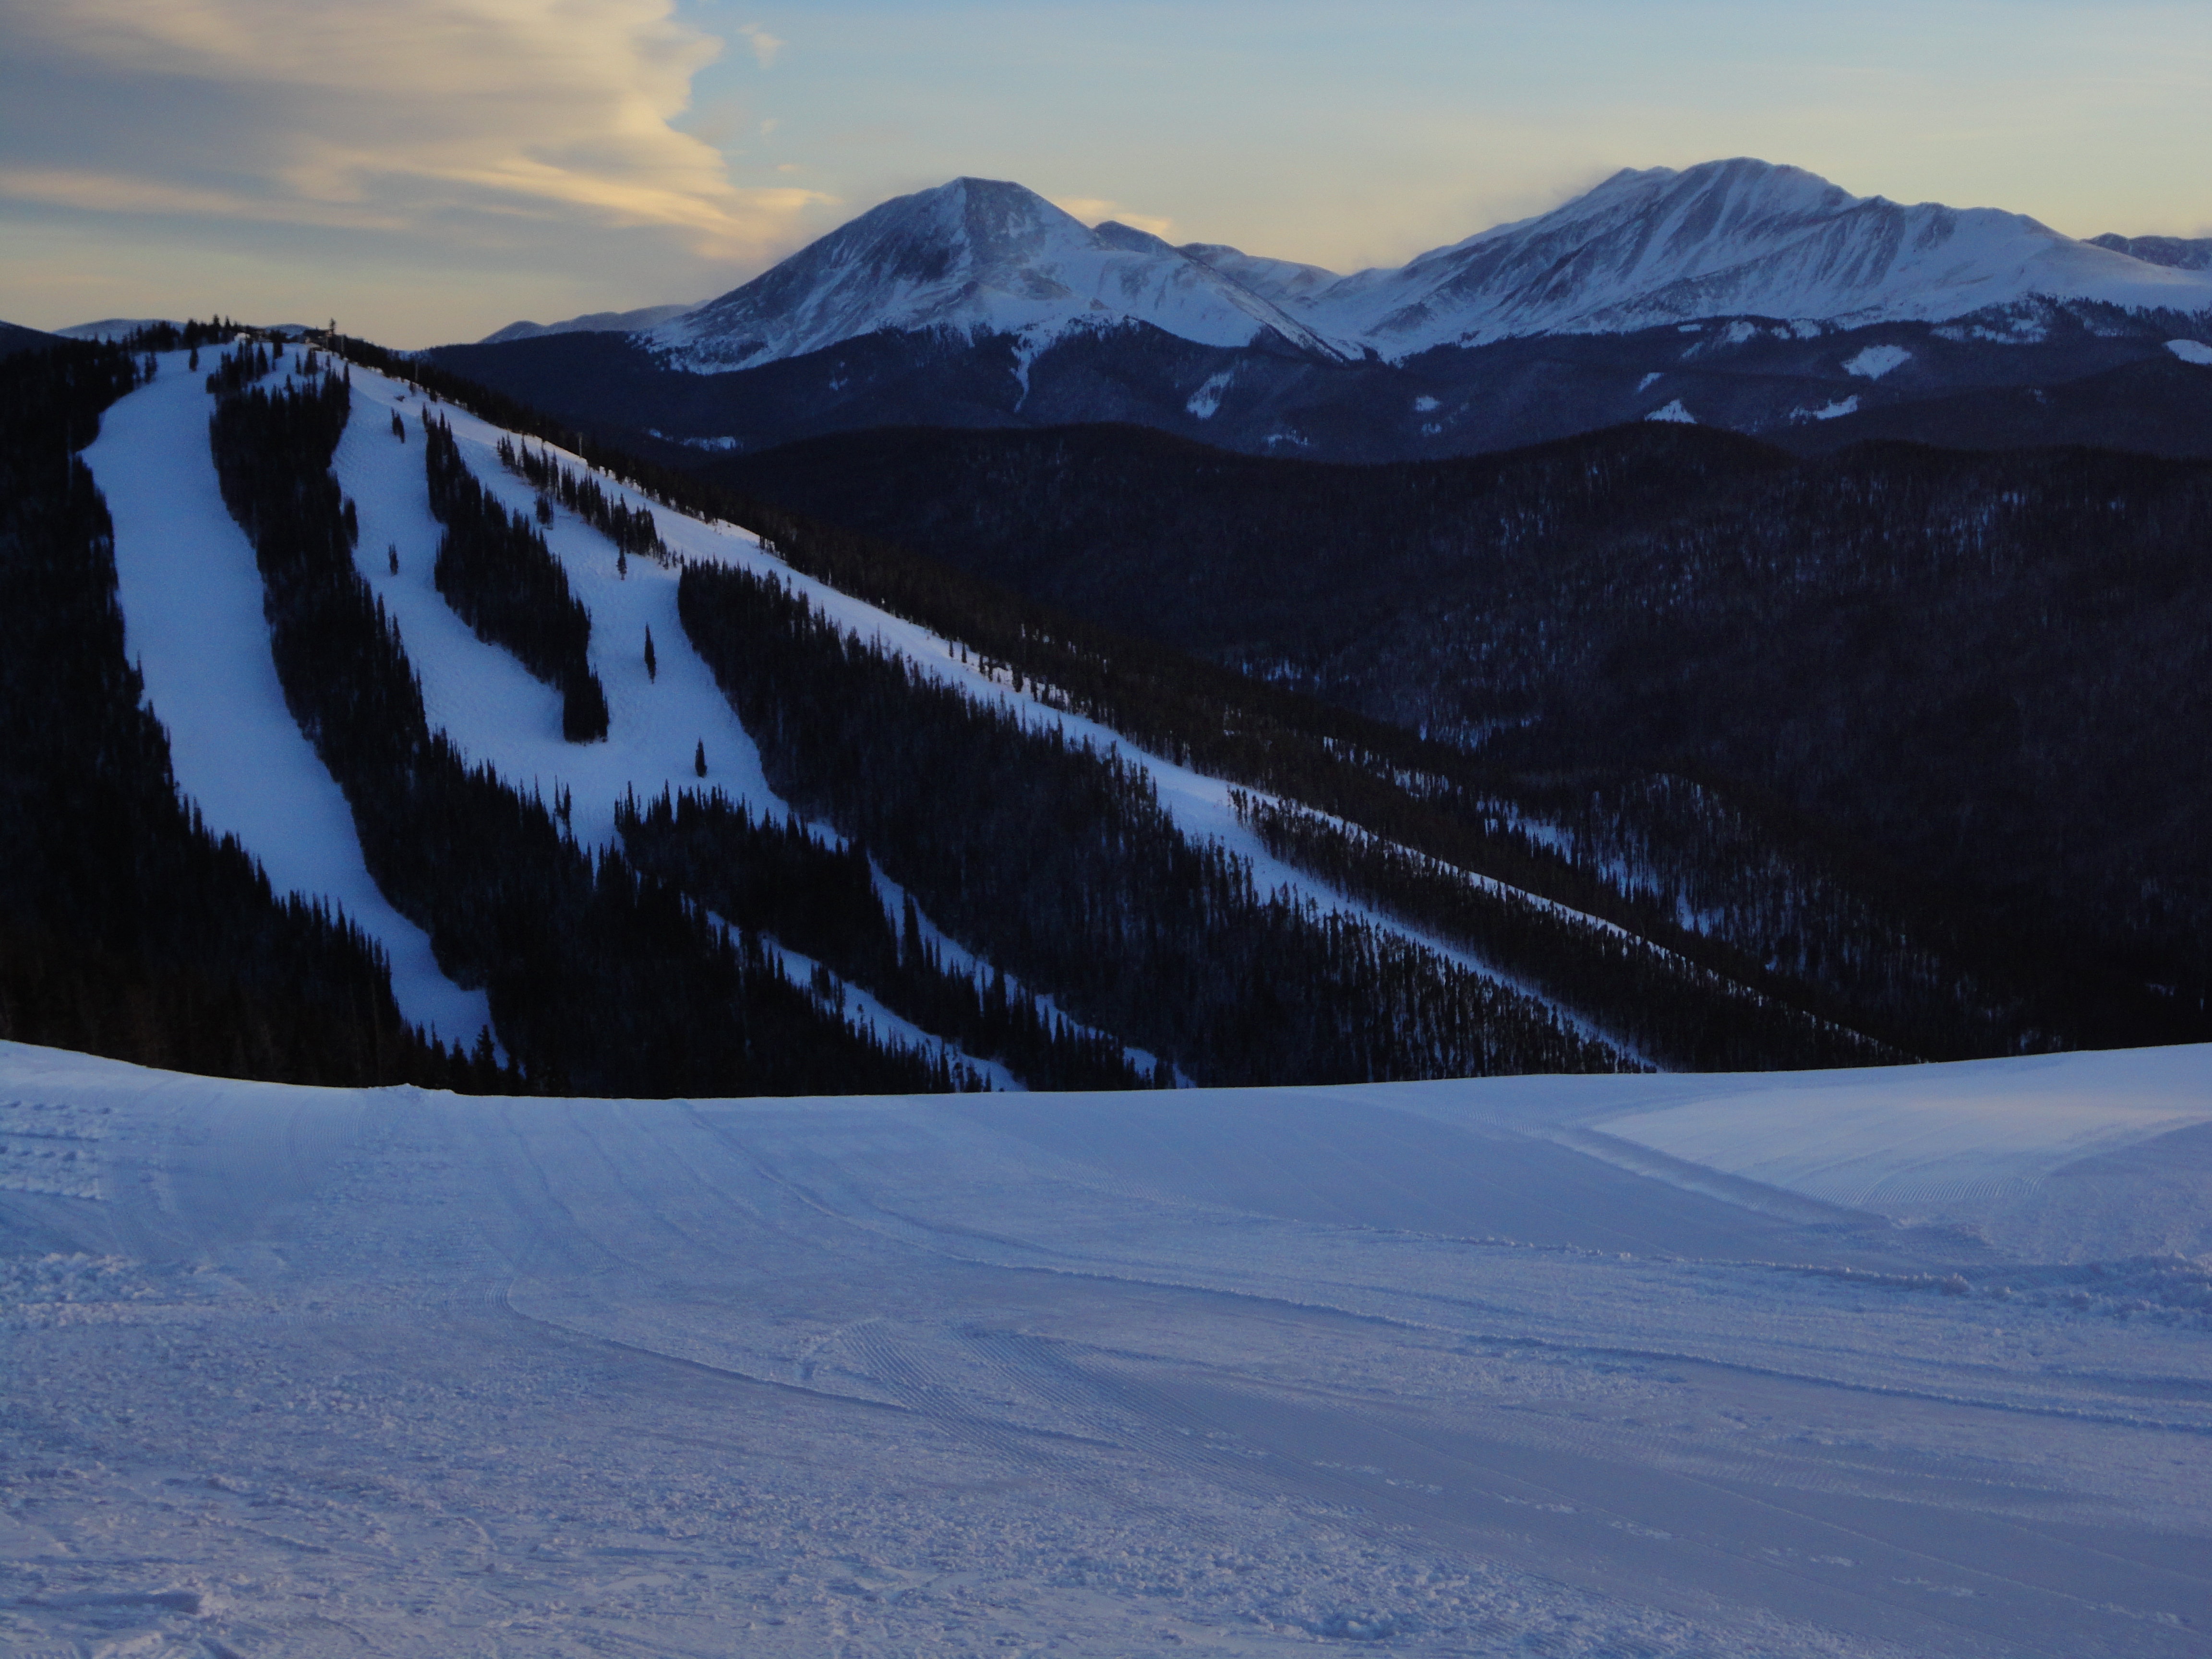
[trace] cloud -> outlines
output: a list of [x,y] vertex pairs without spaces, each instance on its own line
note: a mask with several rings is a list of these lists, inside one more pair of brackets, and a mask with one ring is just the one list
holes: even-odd
[[772,34],[757,24],[742,25],[739,31],[746,39],[760,67],[765,69],[772,67],[777,56],[788,42]]
[[1109,219],[1164,239],[1174,222],[1171,219],[1134,213],[1123,208],[1121,204],[1110,198],[1052,198],[1053,204],[1087,224],[1094,225]]
[[[574,234],[614,228],[658,232],[695,257],[754,261],[787,246],[805,210],[830,198],[799,188],[738,188],[714,146],[671,125],[688,107],[692,77],[720,52],[722,42],[676,21],[671,0],[380,0],[374,4],[303,5],[283,0],[0,0],[0,36],[10,43],[0,78],[0,104],[13,107],[0,130],[0,196],[92,212],[196,216],[512,240],[526,224]],[[754,29],[746,35],[764,63],[780,43]]]

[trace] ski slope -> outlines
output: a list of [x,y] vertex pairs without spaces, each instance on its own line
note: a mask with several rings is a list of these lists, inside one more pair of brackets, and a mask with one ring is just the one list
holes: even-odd
[[[210,398],[180,352],[166,356],[155,381],[114,405],[89,459],[118,520],[118,557],[131,649],[143,659],[151,704],[171,733],[181,783],[217,828],[237,835],[281,886],[338,903],[391,951],[402,1010],[449,1036],[471,1034],[486,1022],[482,992],[461,991],[439,974],[426,939],[375,893],[341,796],[286,712],[270,661],[252,550],[221,502],[204,437]],[[545,538],[593,620],[590,656],[610,702],[609,738],[582,745],[562,738],[559,696],[501,648],[481,641],[436,592],[432,574],[441,529],[429,510],[422,447],[423,397],[398,380],[356,365],[350,371],[353,412],[332,466],[361,522],[356,562],[393,621],[422,683],[428,718],[467,757],[521,790],[574,802],[569,827],[586,845],[611,844],[617,802],[702,787],[693,763],[703,744],[709,786],[776,817],[789,810],[766,781],[757,750],[685,636],[677,611],[678,568],[641,558],[618,570],[613,544],[576,514],[558,508]],[[740,566],[784,581],[847,631],[903,653],[937,679],[1143,766],[1178,826],[1195,842],[1217,841],[1250,861],[1256,882],[1407,936],[1462,966],[1492,972],[1473,955],[1425,938],[1279,860],[1235,816],[1228,784],[1134,747],[1106,726],[1058,710],[956,655],[948,640],[793,571],[744,529],[653,507],[664,540],[681,559]],[[475,476],[512,510],[531,511],[536,492],[496,459],[501,429],[447,404],[428,411],[448,423]],[[642,648],[651,629],[658,673],[647,676]],[[577,455],[554,449],[572,471],[588,471]]]
[[2108,1220],[2187,1194],[2212,1216],[2212,1052],[2203,1048],[1809,1076],[1554,1078],[1333,1089],[739,1102],[519,1101],[237,1084],[0,1043],[1,1650],[20,1655],[581,1656],[1299,1655],[1363,1644],[1401,1655],[1948,1656],[2201,1655],[2212,1620],[2212,1255],[2124,1258],[2124,1231],[2078,1227],[2063,1259],[1950,1220],[1910,1225],[1836,1201],[1819,1171],[1942,1156],[1989,1221],[2030,1164],[2042,1194],[2094,1192]]
[[208,445],[207,420],[212,400],[181,351],[163,356],[155,380],[112,407],[84,457],[110,509],[127,652],[140,668],[152,708],[167,726],[177,783],[217,835],[232,834],[261,862],[276,890],[325,900],[343,911],[389,953],[394,994],[406,1019],[465,1045],[491,1022],[484,993],[456,987],[438,968],[424,931],[392,908],[367,872],[348,804],[286,708],[270,649],[261,581],[252,546],[222,504]]
[[[356,502],[362,530],[356,562],[397,625],[422,683],[426,713],[473,763],[489,763],[509,784],[552,799],[557,789],[574,795],[570,829],[586,846],[613,843],[615,805],[633,788],[640,799],[703,786],[693,769],[697,747],[705,745],[710,784],[756,809],[781,817],[787,809],[763,776],[757,750],[684,635],[677,611],[677,570],[641,559],[618,574],[614,545],[575,514],[559,509],[545,539],[592,620],[589,659],[607,694],[611,732],[604,743],[569,744],[561,735],[561,697],[502,648],[481,641],[435,590],[433,570],[442,528],[429,511],[418,393],[359,366],[352,370],[353,414],[333,463],[342,489]],[[536,493],[496,460],[501,430],[444,404],[432,412],[449,422],[475,476],[511,509],[530,511]],[[648,627],[654,641],[657,675],[648,678],[642,653]],[[390,431],[394,411],[409,428],[404,443]],[[391,574],[392,550],[398,550],[400,570]]]
[[[628,580],[617,577],[611,544],[563,508],[547,540],[593,618],[592,662],[606,685],[612,724],[605,745],[567,745],[559,739],[558,700],[547,690],[531,716],[518,720],[521,691],[502,702],[478,690],[483,647],[434,592],[428,568],[437,542],[416,435],[404,447],[389,435],[390,410],[417,419],[421,397],[386,376],[354,368],[355,414],[337,459],[339,480],[361,502],[360,564],[393,610],[410,657],[422,671],[433,723],[442,725],[473,758],[490,762],[504,778],[573,789],[578,836],[611,839],[613,803],[633,784],[640,796],[698,786],[690,769],[695,732],[705,732],[715,785],[780,816],[789,809],[766,785],[756,749],[682,633],[676,612],[676,570],[633,561]],[[993,675],[972,653],[963,661],[947,638],[792,569],[744,528],[653,507],[660,533],[675,557],[772,575],[848,634],[904,656],[931,678],[1041,728],[1056,728],[1145,770],[1178,828],[1194,842],[1217,842],[1248,861],[1261,893],[1285,889],[1296,897],[1416,940],[1447,960],[1516,985],[1474,955],[1425,936],[1281,860],[1235,815],[1230,784],[1138,747],[1101,723],[1053,708],[1031,688],[1015,690],[1007,670]],[[503,429],[443,403],[433,413],[447,422],[472,471],[511,510],[529,511],[536,492],[495,459]],[[381,526],[395,524],[415,539],[401,542],[402,576],[391,585]],[[652,625],[664,684],[647,686],[641,663],[643,627]],[[544,447],[574,471],[590,470],[574,453]],[[684,668],[672,678],[671,648],[680,651]]]

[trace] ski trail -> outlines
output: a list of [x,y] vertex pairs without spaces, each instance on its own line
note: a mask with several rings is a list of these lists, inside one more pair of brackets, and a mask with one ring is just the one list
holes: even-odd
[[426,933],[392,908],[369,876],[347,801],[288,711],[270,651],[261,580],[252,547],[222,502],[208,443],[206,417],[213,402],[180,352],[162,355],[157,378],[106,411],[100,438],[83,453],[115,521],[115,558],[129,653],[143,672],[151,707],[167,729],[177,783],[216,835],[231,834],[264,866],[276,890],[330,902],[380,943],[391,958],[392,990],[404,1017],[447,1041],[470,1042],[490,1020],[485,993],[458,987],[438,968]]

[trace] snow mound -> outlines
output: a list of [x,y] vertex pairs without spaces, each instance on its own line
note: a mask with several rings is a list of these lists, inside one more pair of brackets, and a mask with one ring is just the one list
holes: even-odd
[[2166,342],[2166,349],[2183,362],[2203,366],[2212,366],[2212,346],[2198,341],[2188,339],[2176,339]]
[[[2124,1205],[2102,1204],[2054,1218],[2038,1194],[2058,1173],[2212,1122],[2212,1073],[2204,1048],[2182,1048],[1926,1067],[1763,1087],[1603,1122],[1601,1131],[1680,1160],[1822,1201],[1911,1222],[1964,1224],[1995,1239],[2033,1231],[2054,1260],[2115,1259],[2141,1252],[2154,1234],[2160,1246],[2212,1252],[2212,1217],[2200,1209],[2206,1193],[2179,1200],[2197,1213],[2176,1218],[2171,1193],[2148,1214],[2149,1188],[2133,1182]],[[2071,1230],[2063,1242],[2048,1236],[2054,1224]]]

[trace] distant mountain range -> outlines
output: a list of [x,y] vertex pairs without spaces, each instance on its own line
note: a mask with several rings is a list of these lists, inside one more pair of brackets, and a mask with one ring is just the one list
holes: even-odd
[[744,369],[815,352],[879,331],[1021,335],[1033,349],[1042,338],[1135,321],[1203,345],[1249,345],[1263,337],[1328,358],[1403,360],[1425,349],[1544,334],[1617,333],[1719,317],[1747,316],[1846,328],[1895,321],[1942,322],[2033,298],[2196,313],[2212,307],[2211,243],[2111,235],[2080,243],[2021,215],[1856,197],[1804,170],[1740,158],[1690,169],[1625,170],[1549,214],[1486,230],[1393,268],[1344,275],[1195,241],[1181,246],[1114,221],[1091,228],[1020,185],[966,178],[880,204],[732,292],[699,306],[599,314],[550,326],[513,324],[487,343],[558,331],[645,332],[695,370]]
[[682,303],[648,307],[626,312],[604,312],[590,313],[547,325],[524,319],[508,325],[487,337],[483,343],[495,343],[565,333],[604,332],[629,332],[644,331],[684,313],[693,307]]
[[750,451],[828,432],[887,425],[1020,426],[1128,421],[1247,451],[1366,461],[1476,453],[1646,417],[1722,425],[1812,450],[1880,434],[1971,444],[2078,441],[2203,453],[2212,440],[2212,385],[2194,353],[2212,345],[2212,242],[2110,235],[2078,242],[2020,214],[1856,197],[1803,170],[1740,158],[1689,168],[1624,171],[1550,214],[1487,230],[1393,269],[1340,274],[1206,242],[1178,246],[1113,221],[1090,228],[1018,184],[965,179],[878,205],[738,289],[703,304],[510,326],[476,347],[441,348],[441,361],[592,428],[681,448]]
[[2090,239],[2090,245],[2112,250],[2154,264],[2191,270],[2212,270],[2212,238],[2186,239],[2158,236],[2127,237],[2107,234]]
[[[2080,242],[2017,213],[1856,197],[1802,169],[1739,157],[1685,169],[1625,170],[1548,214],[1486,230],[1396,267],[1346,274],[1198,240],[1178,246],[1115,221],[1089,227],[1018,184],[965,178],[882,204],[718,299],[508,325],[475,344],[435,348],[432,358],[587,431],[674,463],[841,432],[903,425],[988,428],[1132,422],[1236,450],[1346,461],[1419,459],[1494,451],[1647,418],[1723,427],[1811,453],[1879,436],[1978,448],[2070,443],[2197,457],[2212,447],[2212,240],[2107,234]],[[108,319],[59,331],[81,338],[118,338],[143,319]],[[0,354],[53,337],[8,329]]]

